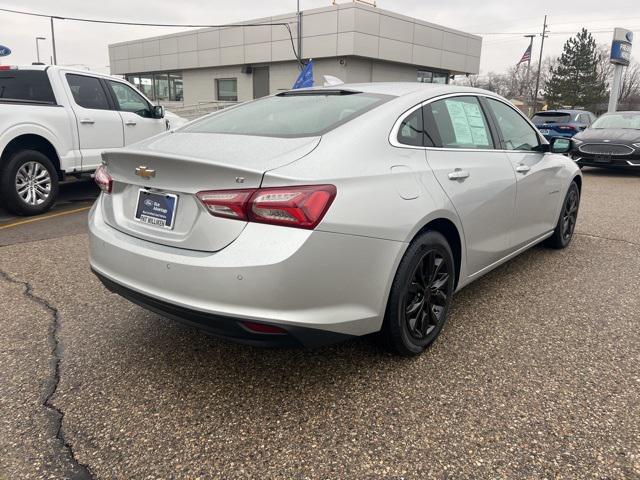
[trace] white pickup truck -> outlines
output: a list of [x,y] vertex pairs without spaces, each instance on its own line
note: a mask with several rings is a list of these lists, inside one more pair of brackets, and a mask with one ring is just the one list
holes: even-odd
[[54,66],[33,65],[24,67],[0,66],[0,204],[9,211],[21,215],[31,215],[44,212],[52,206],[58,193],[58,183],[67,175],[94,171],[101,162],[102,150],[128,145],[167,130],[170,126],[162,106],[156,106],[127,82],[111,76]]

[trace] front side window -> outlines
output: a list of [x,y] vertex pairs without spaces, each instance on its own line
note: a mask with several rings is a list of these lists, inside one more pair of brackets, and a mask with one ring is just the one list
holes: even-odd
[[493,145],[492,139],[488,125],[478,99],[474,97],[464,97],[460,96],[436,101],[425,107],[425,111],[427,127],[427,134],[434,139],[436,146],[448,148],[492,149]]
[[217,100],[222,101],[238,101],[237,88],[237,79],[233,78],[231,79],[216,79],[216,96]]
[[224,110],[195,122],[181,130],[187,132],[233,134],[278,137],[300,137],[321,135],[381,104],[393,97],[385,95],[362,93],[343,93],[318,90],[304,93],[286,92],[274,96],[266,97]]
[[98,78],[74,74],[67,74],[66,77],[74,99],[75,103],[80,106],[89,109],[100,109],[105,110],[110,109],[106,93],[102,86],[101,82]]
[[488,98],[487,101],[493,113],[502,136],[502,148],[508,150],[519,150],[530,151],[536,149],[539,145],[539,138],[537,134],[530,124],[523,119],[515,110],[502,102]]
[[146,100],[132,88],[122,83],[113,81],[109,81],[108,84],[116,98],[117,106],[117,110],[135,113],[143,117],[150,117],[151,115],[150,106]]

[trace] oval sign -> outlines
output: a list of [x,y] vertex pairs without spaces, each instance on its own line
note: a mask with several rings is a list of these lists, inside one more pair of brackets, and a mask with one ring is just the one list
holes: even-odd
[[0,57],[5,56],[7,56],[11,54],[11,49],[8,48],[8,47],[1,45],[0,46]]

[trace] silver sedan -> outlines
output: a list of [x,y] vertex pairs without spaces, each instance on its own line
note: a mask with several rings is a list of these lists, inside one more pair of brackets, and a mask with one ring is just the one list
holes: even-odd
[[131,148],[106,152],[95,178],[103,192],[90,213],[90,261],[93,271],[109,289],[148,309],[228,339],[256,345],[303,345],[308,347],[378,332],[392,351],[404,355],[417,355],[433,342],[443,328],[454,292],[541,241],[553,248],[565,248],[571,240],[577,217],[582,179],[577,165],[564,155],[571,147],[569,139],[555,139],[550,145],[518,110],[500,96],[479,89],[412,83],[374,83],[288,91],[223,110],[178,129],[144,141]]

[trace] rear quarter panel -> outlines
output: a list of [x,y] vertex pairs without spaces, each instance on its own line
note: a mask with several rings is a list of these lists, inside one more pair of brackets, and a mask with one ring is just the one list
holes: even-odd
[[75,128],[75,120],[69,117],[69,113],[64,106],[16,105],[0,104],[0,152],[4,152],[8,143],[21,135],[30,134],[41,136],[52,144],[59,156],[62,171],[73,171],[80,163],[79,153],[77,149],[77,132]]
[[329,183],[337,186],[337,195],[331,207],[317,229],[332,232],[366,236],[409,243],[421,227],[434,218],[445,217],[459,225],[449,201],[428,166],[424,149],[401,148],[392,146],[387,138],[396,120],[406,109],[402,105],[398,106],[392,101],[324,135],[315,150],[295,163],[266,172],[262,186],[278,186],[290,184],[316,184]]

